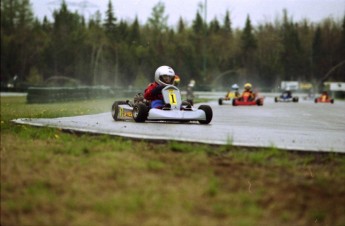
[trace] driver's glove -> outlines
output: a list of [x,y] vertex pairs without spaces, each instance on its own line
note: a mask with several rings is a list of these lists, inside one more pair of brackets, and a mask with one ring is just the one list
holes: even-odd
[[161,85],[157,86],[157,87],[153,89],[151,93],[153,94],[151,95],[156,95],[160,94],[162,90],[165,86]]

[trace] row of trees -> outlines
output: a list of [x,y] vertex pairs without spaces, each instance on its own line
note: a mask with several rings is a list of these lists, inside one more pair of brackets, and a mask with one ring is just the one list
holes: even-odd
[[[253,27],[249,15],[243,29],[233,29],[228,10],[220,22],[216,17],[208,24],[202,17],[202,6],[196,13],[195,19],[189,24],[181,18],[177,26],[172,28],[167,25],[168,15],[165,14],[165,6],[161,1],[154,6],[150,17],[145,24],[140,24],[137,17],[131,22],[122,20],[118,21],[111,0],[103,18],[99,11],[87,21],[77,12],[71,12],[63,0],[59,9],[53,12],[53,22],[45,18],[41,21],[34,17],[29,0],[1,0],[1,85],[8,84],[16,74],[20,81],[33,85],[41,85],[51,76],[64,76],[82,81],[86,85],[109,85],[114,87],[125,86],[144,87],[152,80],[155,69],[162,65],[171,65],[182,79],[182,85],[186,85],[190,79],[195,79],[200,87],[222,88],[236,82],[241,84],[247,81],[266,88],[276,87],[283,80],[296,80],[317,83],[326,79],[345,81],[345,69],[343,65],[345,53],[345,15],[341,21],[329,17],[317,24],[305,20],[295,23],[288,13],[285,9],[281,18]],[[333,68],[332,73],[327,73]]]

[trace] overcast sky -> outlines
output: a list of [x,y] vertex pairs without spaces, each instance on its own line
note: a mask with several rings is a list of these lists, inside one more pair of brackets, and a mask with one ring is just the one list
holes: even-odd
[[[273,22],[277,17],[281,19],[283,9],[287,9],[289,16],[296,22],[306,18],[313,22],[320,22],[323,18],[331,17],[337,20],[341,20],[345,13],[345,0],[210,0],[161,0],[165,5],[165,15],[169,16],[168,22],[170,26],[175,26],[181,17],[190,24],[194,19],[200,3],[204,4],[207,1],[207,20],[210,21],[216,17],[218,21],[222,23],[227,9],[230,13],[233,28],[243,28],[247,15],[249,14],[253,25],[261,24],[265,22]],[[137,15],[140,22],[143,25],[151,15],[152,9],[160,0],[112,0],[115,15],[120,21],[121,19],[132,22]],[[73,12],[77,10],[87,18],[98,10],[101,12],[103,19],[109,0],[64,0],[68,5],[69,10]],[[50,20],[52,17],[52,13],[55,9],[59,9],[61,4],[61,0],[31,0],[35,16],[42,18],[46,15]]]

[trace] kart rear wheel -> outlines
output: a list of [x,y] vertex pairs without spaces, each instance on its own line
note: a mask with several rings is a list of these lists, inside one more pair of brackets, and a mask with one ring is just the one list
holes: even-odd
[[221,98],[218,99],[218,104],[221,105],[223,104],[223,99]]
[[278,97],[275,97],[274,100],[277,104],[278,101]]
[[199,123],[202,124],[209,124],[211,122],[213,115],[212,108],[210,106],[206,105],[200,105],[198,109],[202,110],[204,111],[206,116],[206,120],[199,120]]
[[261,99],[257,99],[256,102],[257,106],[262,106],[263,104],[263,100]]
[[330,101],[333,105],[334,103],[334,99],[331,99]]
[[116,121],[120,120],[118,119],[119,111],[120,111],[119,109],[119,105],[127,104],[126,101],[115,101],[112,106],[111,111],[112,116],[115,121]]
[[293,97],[293,102],[296,102],[296,104],[299,100],[299,98],[297,97]]
[[314,100],[315,103],[318,103],[318,99],[316,97]]
[[132,114],[135,121],[136,122],[145,122],[148,116],[148,110],[147,106],[143,103],[137,103],[139,104],[135,104],[133,108]]

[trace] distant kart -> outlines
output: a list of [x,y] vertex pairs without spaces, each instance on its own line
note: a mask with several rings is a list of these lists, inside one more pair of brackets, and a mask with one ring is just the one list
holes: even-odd
[[201,105],[196,109],[190,102],[181,100],[181,95],[179,90],[176,86],[170,85],[163,88],[162,93],[164,99],[165,105],[162,109],[152,108],[150,106],[150,102],[144,99],[143,95],[141,94],[136,95],[133,102],[129,101],[115,101],[112,106],[111,113],[112,111],[112,116],[115,121],[119,121],[134,120],[135,122],[156,121],[168,121],[187,122],[196,121],[202,124],[208,124],[211,122],[213,115],[212,108],[208,105]]
[[325,95],[321,95],[320,97],[314,99],[314,102],[317,103],[329,103],[334,104],[334,99],[329,97]]
[[299,100],[299,98],[295,96],[296,97],[292,97],[290,92],[290,95],[288,92],[284,92],[279,96],[274,98],[274,100],[276,103],[279,102],[293,102],[297,103]]
[[231,92],[224,97],[218,99],[218,104],[220,105],[227,104],[231,104],[233,99],[236,98],[236,94],[233,92]]
[[242,97],[233,99],[232,104],[234,106],[251,106],[255,105],[259,106],[263,106],[264,97],[257,97],[253,99],[251,99],[249,95],[247,95]]

